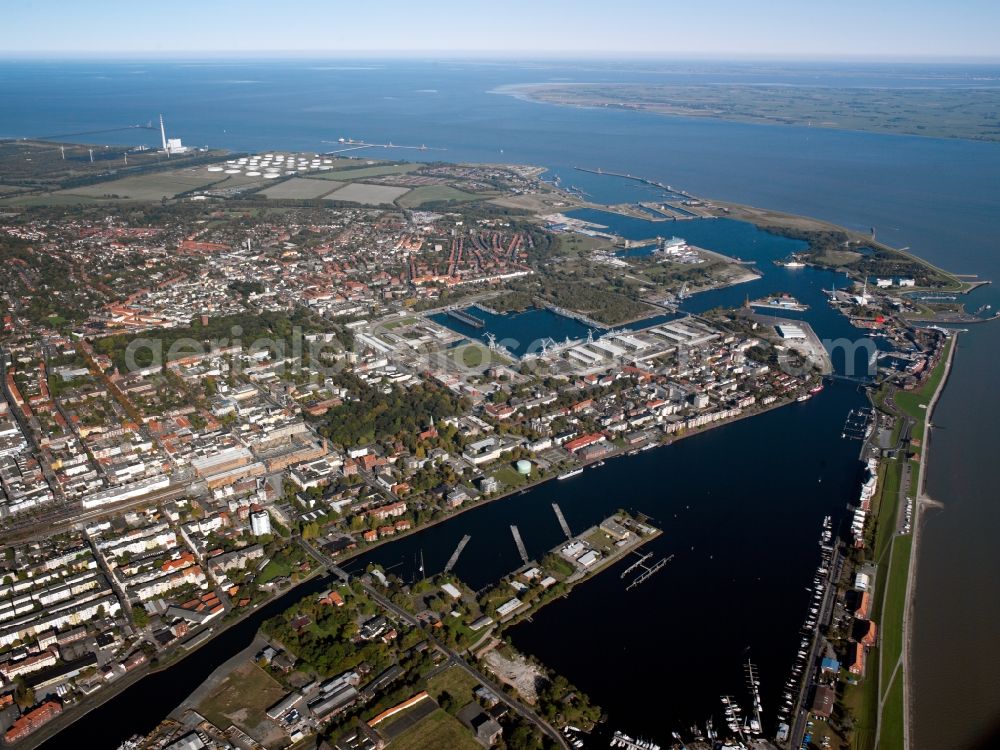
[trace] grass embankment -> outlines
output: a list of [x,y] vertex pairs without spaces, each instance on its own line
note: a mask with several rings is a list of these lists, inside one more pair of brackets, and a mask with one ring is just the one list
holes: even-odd
[[904,748],[904,724],[905,720],[903,694],[903,672],[901,668],[893,680],[891,688],[883,708],[878,748],[888,750],[894,750]]
[[879,563],[884,559],[896,529],[896,519],[898,515],[899,499],[899,490],[902,465],[899,459],[885,461],[880,469],[879,482],[880,489],[873,503],[872,514],[876,519],[873,536],[868,540],[869,548],[873,550],[874,562]]
[[[907,602],[909,567],[912,562],[913,536],[896,534],[899,505],[899,488],[904,462],[909,462],[912,477],[906,493],[910,497],[916,497],[920,480],[920,461],[901,457],[884,462],[880,474],[880,489],[873,507],[876,522],[874,538],[870,541],[873,561],[879,566],[873,598],[872,612],[880,629],[879,645],[869,651],[866,678],[860,685],[845,687],[842,703],[855,719],[851,745],[854,750],[888,750],[901,750],[904,745],[905,710],[903,685],[906,678],[902,661],[904,645],[904,621]],[[954,342],[953,337],[946,344],[937,364],[923,385],[912,391],[895,391],[893,400],[898,410],[915,421],[911,434],[918,452],[922,452],[928,407],[943,379]],[[876,405],[881,407],[885,394],[881,392],[875,398]],[[898,437],[900,420],[893,437]]]

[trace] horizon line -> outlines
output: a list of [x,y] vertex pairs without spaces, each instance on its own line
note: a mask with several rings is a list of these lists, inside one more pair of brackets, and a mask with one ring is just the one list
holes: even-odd
[[604,51],[582,50],[439,50],[426,49],[400,50],[365,49],[347,50],[164,50],[160,51],[140,50],[109,51],[105,50],[0,50],[0,60],[18,60],[25,59],[48,60],[110,59],[131,60],[214,59],[249,59],[259,58],[344,60],[363,59],[470,59],[486,61],[519,59],[525,62],[594,60],[613,61],[643,60],[668,62],[697,60],[707,62],[871,62],[913,64],[933,62],[946,64],[979,63],[1000,63],[1000,55],[911,54],[901,53],[793,53],[735,52],[731,53],[690,51],[682,52],[666,52],[651,50]]

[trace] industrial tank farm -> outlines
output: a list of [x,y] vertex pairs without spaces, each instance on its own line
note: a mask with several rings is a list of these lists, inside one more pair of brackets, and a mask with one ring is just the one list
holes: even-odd
[[232,175],[244,174],[250,177],[257,177],[261,176],[265,179],[277,179],[283,176],[293,176],[300,173],[331,170],[333,162],[331,158],[323,158],[318,155],[309,156],[298,154],[268,154],[226,160],[225,167],[214,165],[207,168],[209,172],[221,172]]

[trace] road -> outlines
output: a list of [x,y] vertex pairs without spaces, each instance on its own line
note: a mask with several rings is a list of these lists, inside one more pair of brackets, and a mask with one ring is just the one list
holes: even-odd
[[[493,682],[458,653],[440,642],[431,635],[427,635],[436,648],[447,656],[450,662],[466,672],[493,692],[509,708],[549,737],[561,748],[569,750],[569,746],[564,737],[552,726],[526,705],[505,693],[499,685]],[[373,586],[357,579],[364,590],[376,604],[399,619],[422,631],[424,630],[415,616],[382,596]],[[307,552],[324,565],[345,584],[349,584],[351,580],[350,575],[325,554],[303,539],[301,541]]]

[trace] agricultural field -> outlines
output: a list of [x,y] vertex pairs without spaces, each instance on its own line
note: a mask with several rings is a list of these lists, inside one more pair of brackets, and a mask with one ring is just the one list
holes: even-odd
[[199,168],[188,169],[131,176],[57,192],[54,196],[79,196],[98,199],[114,197],[119,200],[154,201],[173,197],[177,194],[206,187],[215,183],[220,187],[226,187],[251,184],[257,181],[250,178],[234,179],[214,173],[209,173]]
[[327,200],[350,202],[368,205],[374,205],[391,204],[397,199],[409,192],[409,188],[403,188],[362,183],[351,183],[326,196]]
[[405,174],[419,169],[425,165],[416,163],[407,163],[391,165],[377,165],[352,169],[346,169],[325,173],[322,179],[347,181],[390,175]]
[[346,183],[329,180],[323,180],[295,177],[269,186],[257,193],[271,199],[311,199],[321,197],[343,186]]
[[462,202],[475,200],[481,197],[447,185],[428,185],[417,187],[399,199],[399,205],[405,208],[415,208],[427,203],[449,201]]
[[102,203],[109,199],[64,192],[66,193],[47,193],[16,196],[5,198],[0,197],[0,205],[11,206],[72,206],[85,204],[90,205]]

